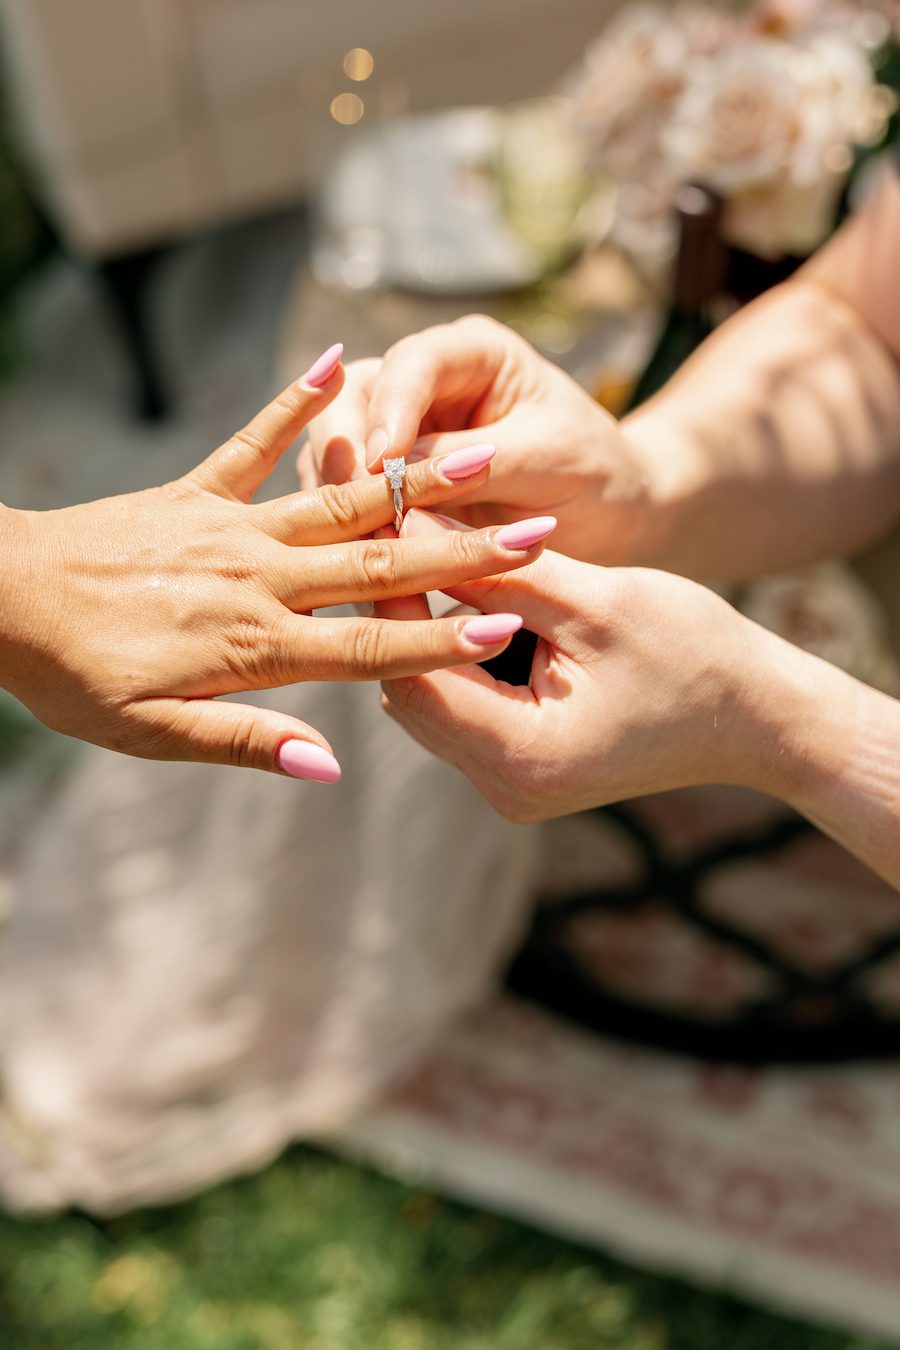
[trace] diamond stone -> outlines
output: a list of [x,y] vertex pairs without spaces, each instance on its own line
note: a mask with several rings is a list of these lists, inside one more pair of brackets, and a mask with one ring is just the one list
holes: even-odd
[[401,488],[406,469],[405,459],[402,456],[397,458],[385,458],[383,462],[384,472],[387,479],[392,488],[397,489]]

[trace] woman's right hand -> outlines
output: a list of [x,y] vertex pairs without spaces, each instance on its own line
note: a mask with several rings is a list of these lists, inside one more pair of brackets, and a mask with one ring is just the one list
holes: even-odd
[[[404,625],[377,618],[312,617],[318,607],[398,596],[498,573],[535,558],[554,523],[546,519],[531,531],[531,542],[497,527],[455,539],[360,539],[389,525],[394,510],[383,476],[253,505],[251,499],[305,424],[337,395],[343,379],[338,350],[323,373],[314,368],[198,467],[176,482],[137,493],[44,513],[0,509],[0,682],[49,726],[72,736],[142,757],[227,763],[335,782],[340,771],[327,743],[313,728],[280,713],[216,699],[221,695],[308,680],[377,680],[476,661],[501,651],[520,620],[481,623],[456,617]],[[445,504],[488,478],[491,446],[476,451],[410,466],[403,490],[407,505]]]
[[315,424],[298,463],[303,483],[340,482],[379,472],[384,455],[427,459],[471,443],[477,437],[493,443],[499,451],[489,479],[479,480],[454,502],[449,513],[470,525],[512,521],[533,513],[552,512],[560,522],[553,546],[575,558],[602,563],[642,561],[649,543],[652,487],[649,457],[579,385],[506,326],[484,316],[473,315],[403,338],[380,360],[362,360],[348,366],[346,386],[340,398]]

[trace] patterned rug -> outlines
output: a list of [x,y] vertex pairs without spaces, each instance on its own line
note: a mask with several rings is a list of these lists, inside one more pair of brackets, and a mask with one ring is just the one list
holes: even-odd
[[825,1323],[900,1338],[900,1072],[896,1064],[788,1071],[733,1069],[638,1049],[595,1034],[589,1036],[527,1004],[504,997],[459,1028],[378,1113],[332,1144],[400,1176],[416,1176],[435,1188],[610,1250],[640,1265],[677,1274]]
[[[553,823],[548,829],[542,901],[525,945],[510,969],[506,992],[455,1030],[379,1110],[336,1142],[336,1146],[483,1206],[501,1210],[618,1253],[631,1261],[707,1283],[817,1321],[900,1338],[900,896],[832,842],[770,799],[737,789],[701,787]],[[754,586],[738,603],[770,626],[887,689],[897,688],[882,612],[851,572],[827,568]]]

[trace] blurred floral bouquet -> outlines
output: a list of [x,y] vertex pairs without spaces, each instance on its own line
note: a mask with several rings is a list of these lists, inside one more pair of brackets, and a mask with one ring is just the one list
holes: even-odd
[[836,205],[858,147],[878,144],[897,105],[896,93],[876,79],[872,59],[900,30],[900,6],[894,1],[855,3],[839,0],[760,0],[738,9],[699,3],[635,3],[622,10],[588,49],[573,84],[575,117],[593,165],[611,178],[618,190],[614,235],[631,253],[664,259],[672,249],[672,200],[679,184],[699,181],[725,200],[724,231],[729,242],[767,259],[811,252],[833,227]]

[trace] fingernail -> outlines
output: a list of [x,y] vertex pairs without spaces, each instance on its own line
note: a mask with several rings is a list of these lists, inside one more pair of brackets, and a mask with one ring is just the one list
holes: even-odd
[[333,375],[340,363],[344,349],[343,343],[336,343],[324,352],[301,378],[300,383],[316,389],[323,387]]
[[376,428],[367,439],[366,462],[368,467],[373,467],[384,454],[390,443],[390,438],[387,432],[381,428]]
[[479,645],[494,645],[509,638],[523,626],[523,617],[509,613],[496,614],[482,615],[467,622],[463,628],[463,635],[470,641]]
[[277,754],[277,763],[285,773],[295,778],[325,783],[335,783],[341,780],[341,768],[335,757],[320,747],[298,739],[290,739],[283,743]]
[[510,550],[526,550],[547,537],[557,527],[557,519],[552,516],[544,516],[516,522],[501,528],[495,536],[496,542]]
[[481,470],[494,456],[496,452],[494,445],[484,443],[472,446],[451,453],[438,461],[442,475],[453,481],[472,476]]

